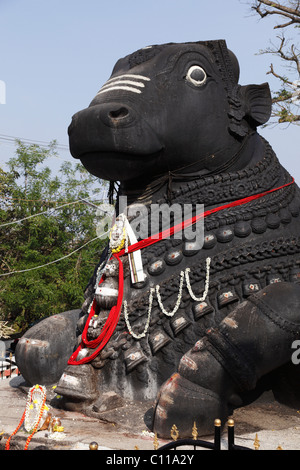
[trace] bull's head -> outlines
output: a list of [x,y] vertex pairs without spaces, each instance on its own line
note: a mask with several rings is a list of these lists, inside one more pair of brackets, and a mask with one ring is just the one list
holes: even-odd
[[69,128],[70,150],[73,156],[80,159],[89,172],[101,178],[112,181],[128,181],[142,178],[147,180],[171,171],[204,174],[220,171],[228,165],[241,146],[246,137],[269,119],[271,110],[271,99],[268,84],[239,86],[239,66],[236,57],[227,49],[225,41],[216,41],[163,45],[146,47],[118,61],[109,80],[105,83],[87,108],[75,114]]

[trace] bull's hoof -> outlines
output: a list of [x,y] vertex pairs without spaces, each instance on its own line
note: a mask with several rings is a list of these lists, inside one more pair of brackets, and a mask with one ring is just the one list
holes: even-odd
[[95,369],[89,364],[85,364],[78,366],[72,365],[68,365],[61,376],[56,389],[56,392],[63,397],[63,404],[65,409],[72,411],[82,411],[86,406],[97,398],[97,390]]
[[48,385],[56,383],[59,379],[65,368],[76,343],[76,327],[81,311],[82,310],[73,310],[48,317],[30,328],[19,341],[16,347],[15,355],[17,365],[22,375],[27,382],[32,385],[37,384]]
[[213,434],[214,430],[214,419],[220,419],[222,423],[227,419],[229,412],[226,402],[219,396],[213,392],[187,380],[176,372],[161,388],[155,405],[153,417],[152,429],[160,438],[169,438],[173,424],[177,426],[180,438],[191,438],[192,434],[192,429],[195,423],[197,428],[198,434],[202,436]]

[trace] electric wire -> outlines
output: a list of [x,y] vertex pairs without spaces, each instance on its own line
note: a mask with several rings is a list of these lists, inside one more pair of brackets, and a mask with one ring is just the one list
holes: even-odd
[[[46,148],[50,148],[51,142],[30,139],[0,134],[0,145],[6,145],[11,146],[11,145],[15,146],[17,143],[17,141],[19,141],[23,144],[32,145],[36,145],[40,147]],[[64,144],[60,144],[55,141],[51,143],[55,143],[55,149],[59,151],[68,152],[70,153],[69,146]],[[68,159],[64,158],[59,155],[55,154],[51,154],[46,158],[50,158],[52,157],[68,162],[72,161],[72,159]]]
[[81,246],[70,253],[56,260],[51,261],[42,265],[29,268],[21,270],[18,270],[0,274],[0,277],[6,276],[14,274],[27,272],[43,268],[48,266],[59,262],[71,256],[75,253],[79,251],[89,244],[101,238],[105,235],[109,233],[109,231],[107,231],[96,237],[90,240]]
[[45,211],[40,212],[17,220],[5,223],[0,225],[0,228],[11,225],[23,222],[24,221],[38,216],[47,214],[50,211],[55,211],[63,208],[70,205],[75,204],[81,203],[92,206],[105,214],[108,212],[104,210],[94,204],[88,202],[88,199],[90,199],[94,196],[90,196],[90,197],[84,199],[82,198],[78,200],[70,202],[65,203],[60,206],[52,208],[50,208]]
[[23,222],[24,221],[38,216],[43,215],[49,212],[50,211],[55,211],[72,204],[82,203],[84,201],[80,200],[76,200],[78,201],[69,202],[55,208],[50,208],[45,211],[34,214],[31,215],[17,220],[5,223],[0,225],[0,228],[11,225]]
[[[16,144],[16,141],[20,141],[25,144],[34,145],[47,146],[48,148],[51,144],[51,142],[35,140],[31,139],[23,138],[12,136],[1,134],[0,135],[0,141],[4,141],[9,143]],[[59,149],[60,150],[65,150],[69,151],[69,147],[67,146],[68,145],[56,143],[54,140],[55,144],[55,148]]]

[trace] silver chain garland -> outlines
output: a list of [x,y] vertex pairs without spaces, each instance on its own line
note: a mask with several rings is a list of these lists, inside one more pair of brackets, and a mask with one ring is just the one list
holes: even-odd
[[186,271],[181,271],[180,275],[180,279],[178,297],[175,306],[171,312],[166,311],[163,305],[160,294],[159,289],[159,285],[156,285],[155,289],[153,288],[150,289],[149,298],[149,302],[147,320],[143,332],[139,334],[134,333],[130,324],[128,315],[127,304],[126,299],[123,304],[124,316],[126,325],[131,335],[136,339],[140,339],[143,337],[145,337],[149,327],[151,317],[151,313],[153,300],[153,295],[155,291],[160,308],[165,315],[170,317],[174,316],[178,309],[181,303],[183,286],[184,278],[185,276],[188,291],[192,299],[198,301],[204,301],[208,293],[209,287],[209,280],[210,266],[211,258],[206,258],[206,274],[205,287],[203,295],[199,298],[196,297],[192,291],[188,274],[190,272],[190,268],[186,268]]

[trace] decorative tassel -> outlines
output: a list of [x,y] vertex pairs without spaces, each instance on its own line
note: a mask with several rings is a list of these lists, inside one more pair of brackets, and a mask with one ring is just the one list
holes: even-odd
[[169,170],[168,177],[168,185],[167,194],[168,202],[171,203],[172,201],[172,185],[173,177],[171,172]]
[[110,181],[109,183],[109,187],[108,194],[109,204],[113,205],[114,203],[114,195],[115,187],[115,183],[114,181]]

